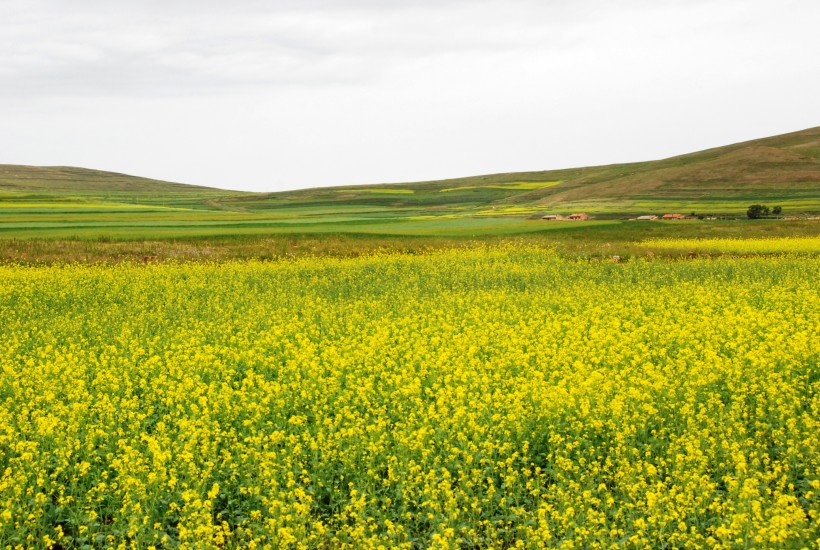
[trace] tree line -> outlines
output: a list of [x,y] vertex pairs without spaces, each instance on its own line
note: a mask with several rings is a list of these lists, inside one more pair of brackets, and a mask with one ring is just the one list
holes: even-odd
[[780,215],[782,212],[782,206],[774,206],[771,210],[768,206],[760,204],[754,204],[749,207],[747,211],[747,217],[750,219],[758,219],[766,217],[770,215]]

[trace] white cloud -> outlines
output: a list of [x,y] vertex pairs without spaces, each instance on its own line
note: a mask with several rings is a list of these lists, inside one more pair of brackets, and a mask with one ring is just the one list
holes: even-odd
[[761,0],[580,2],[431,0],[413,1],[199,1],[7,0],[0,3],[0,114],[5,126],[0,138],[0,162],[86,165],[196,183],[260,189],[457,176],[484,172],[537,169],[650,158],[818,124],[815,105],[820,83],[815,24],[820,18],[820,5],[810,0],[779,2]]

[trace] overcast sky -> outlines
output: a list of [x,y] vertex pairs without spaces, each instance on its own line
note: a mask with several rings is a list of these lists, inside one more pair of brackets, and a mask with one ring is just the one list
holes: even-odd
[[0,163],[80,166],[224,188],[267,191],[325,185],[407,181],[653,159],[820,125],[820,3],[816,0],[627,0],[623,1],[477,0],[116,0],[0,0]]

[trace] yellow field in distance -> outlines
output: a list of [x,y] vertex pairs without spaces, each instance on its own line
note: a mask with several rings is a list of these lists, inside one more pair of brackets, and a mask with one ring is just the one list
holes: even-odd
[[820,253],[820,235],[810,237],[764,238],[737,239],[733,238],[677,239],[656,239],[644,241],[640,244],[647,248],[671,250],[692,250],[725,253],[751,254],[758,253]]
[[517,190],[532,190],[551,187],[560,184],[560,181],[529,182],[523,181],[518,182],[514,182],[485,185],[473,185],[445,188],[441,189],[440,192],[444,192],[479,189],[503,189],[508,190],[512,189]]

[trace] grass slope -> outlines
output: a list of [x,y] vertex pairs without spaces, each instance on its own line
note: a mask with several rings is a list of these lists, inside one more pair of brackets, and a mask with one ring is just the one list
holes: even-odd
[[537,172],[521,172],[412,183],[317,188],[275,193],[244,193],[158,181],[121,174],[76,168],[0,165],[0,238],[95,238],[134,239],[289,234],[346,234],[463,237],[563,231],[567,224],[542,222],[538,218],[545,213],[587,212],[600,219],[585,226],[585,230],[603,225],[624,224],[618,218],[674,212],[742,217],[748,205],[757,202],[782,206],[787,216],[820,213],[820,127],[655,161]]
[[169,182],[111,172],[72,167],[44,167],[0,164],[0,192],[33,193],[78,193],[95,195],[117,193],[174,193],[183,192],[187,193],[220,192],[224,191],[206,187]]
[[505,173],[446,180],[389,185],[322,188],[271,194],[262,202],[256,197],[239,198],[258,208],[266,203],[273,207],[326,203],[387,204],[397,207],[422,206],[444,210],[455,205],[483,206],[506,212],[514,207],[536,211],[545,209],[560,212],[582,209],[604,214],[661,213],[665,208],[692,209],[712,213],[736,212],[752,201],[780,202],[793,212],[814,212],[820,210],[820,126],[801,131],[727,146],[656,161],[536,172]]

